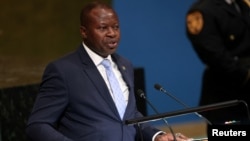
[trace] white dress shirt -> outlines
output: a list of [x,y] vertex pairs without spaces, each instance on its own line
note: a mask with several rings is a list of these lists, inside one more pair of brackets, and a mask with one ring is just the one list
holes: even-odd
[[[90,49],[83,43],[82,42],[84,49],[85,47],[85,49],[96,66],[103,78],[105,82],[108,87],[110,93],[113,99],[114,99],[114,98],[109,82],[107,78],[106,71],[104,67],[101,63],[102,62],[104,58],[94,52]],[[104,59],[106,59],[110,60],[112,68],[113,71],[116,77],[119,82],[120,87],[122,91],[127,105],[128,101],[129,93],[127,85],[123,79],[121,74],[117,66],[113,61],[110,55]]]

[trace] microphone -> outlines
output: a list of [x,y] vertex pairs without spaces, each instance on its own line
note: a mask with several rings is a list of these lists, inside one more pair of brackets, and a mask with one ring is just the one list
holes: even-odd
[[[186,108],[190,108],[190,107],[181,101],[173,95],[165,90],[160,84],[155,84],[154,87],[155,89],[160,91],[164,93],[165,94],[166,94],[180,104]],[[212,124],[209,120],[198,113],[196,112],[194,112],[198,117],[204,119],[209,125],[213,125]]]
[[[150,106],[154,111],[156,114],[159,114],[158,110],[154,107],[152,103],[147,99],[144,93],[141,89],[138,89],[137,91],[137,95],[145,100]],[[177,141],[173,130],[171,126],[170,126],[165,118],[162,118],[162,119],[165,123],[169,129],[174,138],[174,141]]]

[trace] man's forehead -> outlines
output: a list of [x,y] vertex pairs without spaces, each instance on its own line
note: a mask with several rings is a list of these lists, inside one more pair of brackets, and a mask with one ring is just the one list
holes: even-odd
[[118,19],[118,18],[114,10],[107,8],[96,8],[94,9],[90,12],[91,17],[92,16],[98,18],[107,18],[114,17]]
[[111,15],[115,14],[115,11],[112,9],[104,7],[97,7],[93,8],[90,12],[90,13],[95,14],[109,13]]

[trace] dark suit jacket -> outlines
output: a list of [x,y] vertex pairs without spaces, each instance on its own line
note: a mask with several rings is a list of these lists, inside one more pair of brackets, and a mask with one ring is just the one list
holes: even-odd
[[[123,77],[129,88],[129,99],[123,122],[120,118],[117,110],[107,87],[101,75],[82,45],[75,51],[49,64],[48,65],[45,70],[39,92],[26,128],[26,133],[33,141],[94,141],[134,141],[136,137],[137,133],[135,126],[129,125],[125,125],[124,120],[143,116],[137,110],[134,94],[133,66],[129,61],[116,54],[111,55],[113,59],[117,64]],[[143,125],[142,128],[143,139],[145,140],[151,141],[153,136],[158,130],[147,125]]]

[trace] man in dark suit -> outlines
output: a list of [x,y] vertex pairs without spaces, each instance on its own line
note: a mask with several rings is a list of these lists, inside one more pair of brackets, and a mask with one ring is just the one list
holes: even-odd
[[250,15],[249,0],[197,0],[187,12],[186,21],[187,36],[198,56],[205,65],[206,67],[203,76],[202,90],[200,100],[200,105],[204,105],[236,99],[243,100],[243,103],[234,107],[229,107],[218,110],[214,110],[203,113],[208,119],[215,123],[222,123],[236,120],[240,122],[244,122],[249,120],[249,113],[246,104],[250,105],[250,29]]
[[[135,126],[124,124],[125,120],[142,117],[142,114],[137,110],[134,92],[133,66],[128,60],[115,53],[120,39],[120,33],[118,16],[111,7],[102,3],[94,2],[85,6],[81,12],[81,24],[80,31],[83,41],[79,48],[75,51],[63,57],[48,64],[44,72],[38,95],[27,124],[26,132],[29,138],[34,141],[135,141],[137,137],[146,141],[170,141],[175,139],[180,140],[187,140],[188,138],[182,135],[175,137],[172,134],[163,132],[146,124],[142,124],[139,131]],[[116,104],[117,101],[113,100],[116,94],[112,89],[106,74],[105,69],[101,62],[105,59],[110,61],[114,72],[119,81],[119,85],[122,91],[125,104],[125,111],[124,115],[120,117]]]

